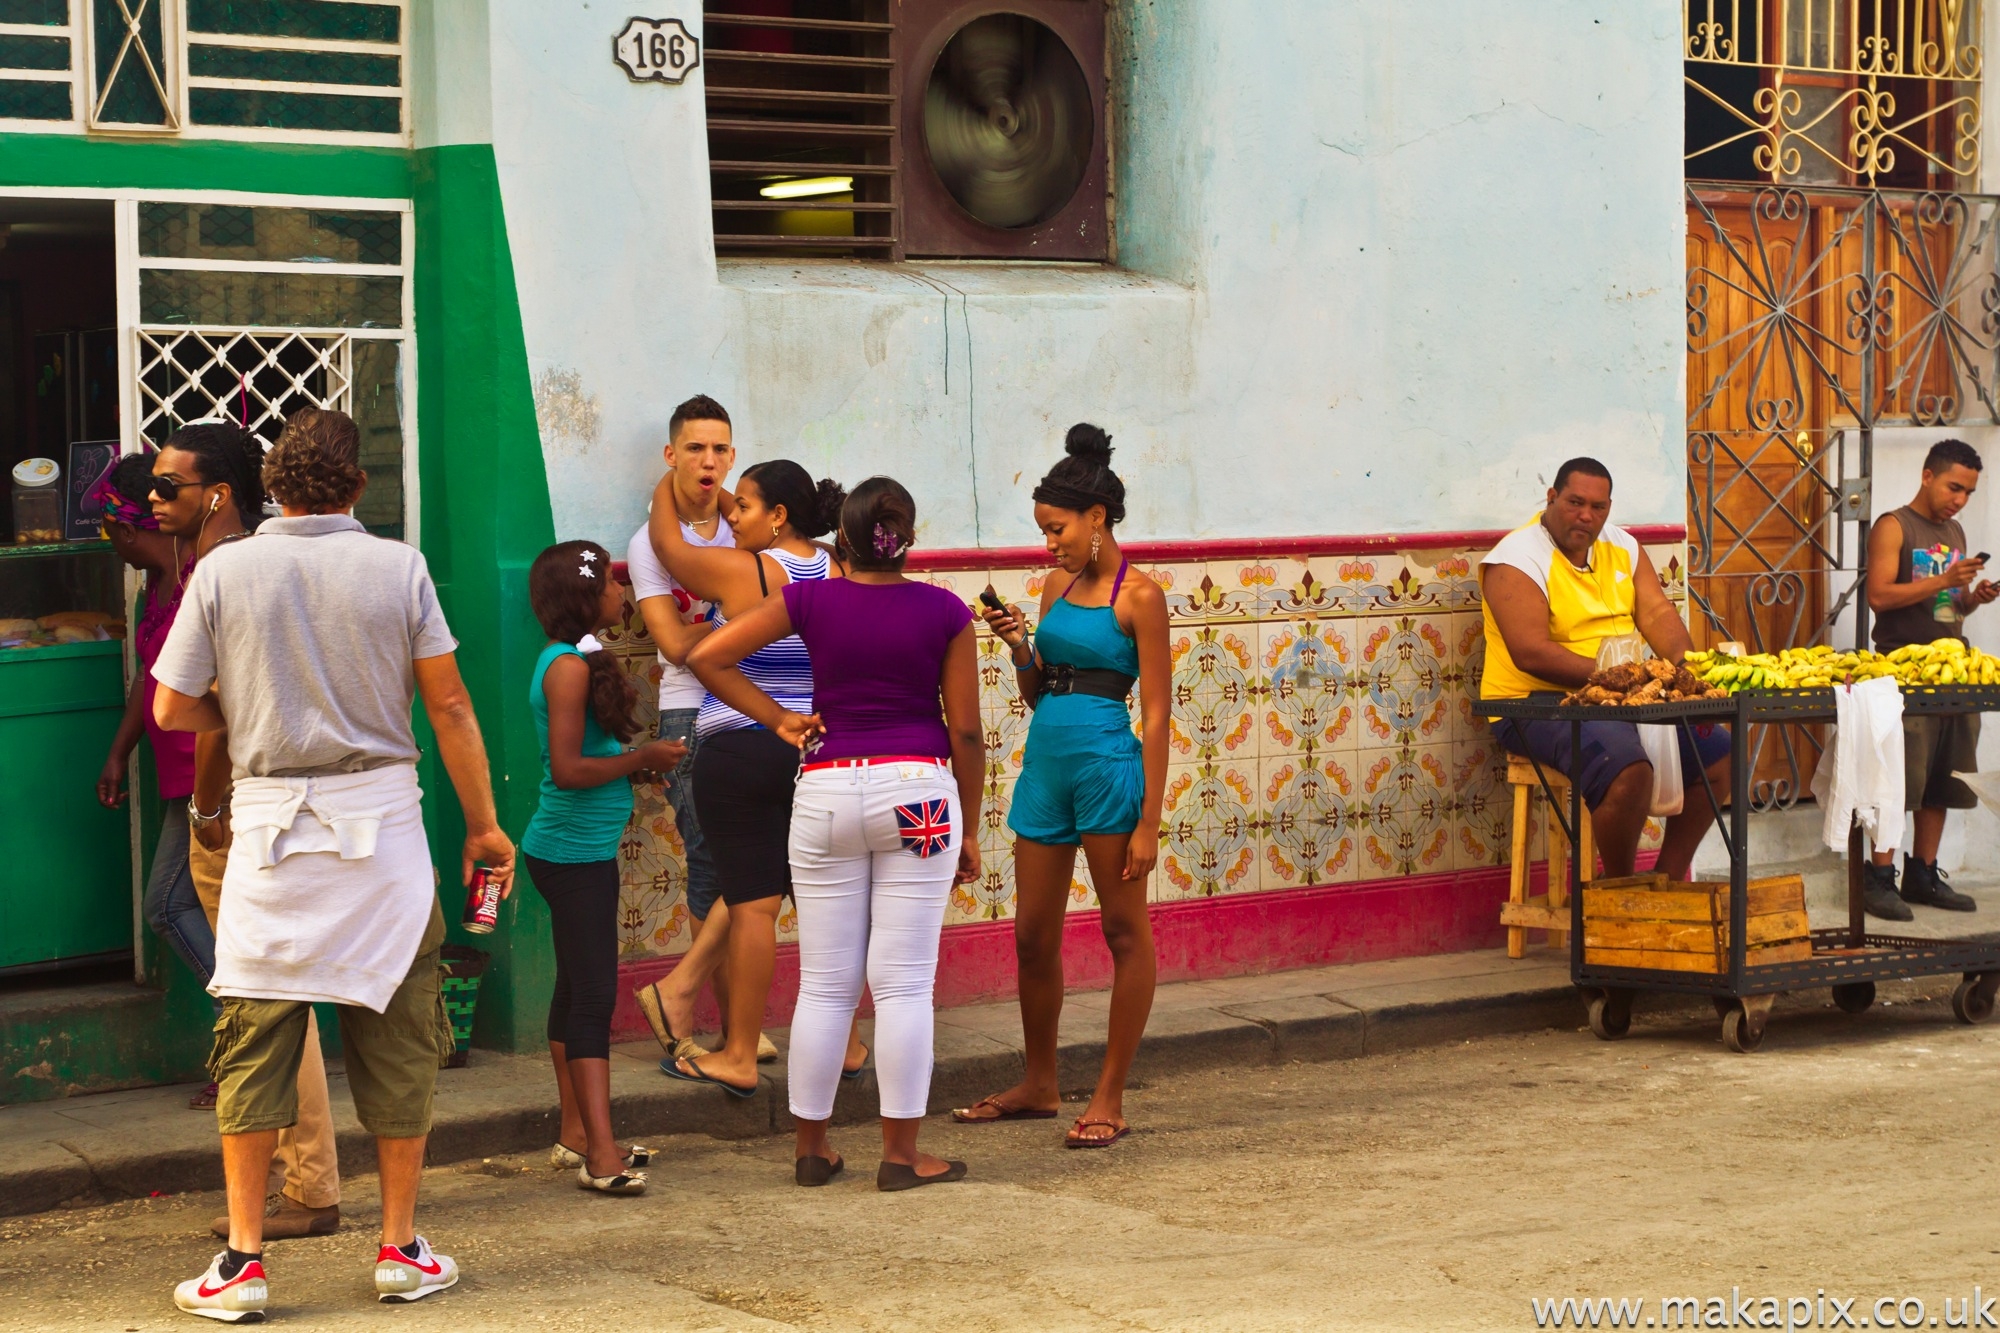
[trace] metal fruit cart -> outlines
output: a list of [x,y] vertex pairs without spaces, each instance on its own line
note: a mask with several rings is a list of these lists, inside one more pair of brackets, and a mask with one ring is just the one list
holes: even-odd
[[[1711,973],[1594,965],[1586,962],[1584,868],[1577,857],[1570,857],[1571,973],[1588,1006],[1590,1029],[1602,1039],[1618,1039],[1629,1031],[1633,997],[1642,990],[1709,995],[1721,1019],[1724,1045],[1742,1053],[1757,1050],[1778,993],[1828,986],[1839,1009],[1859,1014],[1872,1005],[1877,981],[1953,973],[1963,976],[1952,997],[1953,1012],[1962,1022],[1980,1023],[1992,1015],[2000,982],[2000,939],[1933,940],[1870,933],[1864,918],[1862,893],[1867,856],[1859,826],[1850,831],[1848,850],[1848,921],[1845,927],[1811,930],[1811,957],[1800,961],[1747,966],[1751,751],[1747,742],[1751,726],[1832,721],[1836,715],[1833,688],[1794,690],[1746,690],[1726,698],[1628,706],[1562,704],[1557,697],[1481,701],[1480,708],[1489,717],[1570,723],[1572,755],[1581,751],[1581,726],[1590,721],[1672,724],[1684,732],[1701,723],[1727,723],[1731,732],[1731,792],[1721,820],[1730,861],[1730,922],[1727,966]],[[1904,686],[1905,714],[2000,711],[2000,686]],[[1570,783],[1567,818],[1542,776],[1549,809],[1573,845],[1583,815],[1580,784]],[[1700,785],[1712,802],[1716,794],[1705,772]],[[1701,799],[1690,785],[1688,800]]]

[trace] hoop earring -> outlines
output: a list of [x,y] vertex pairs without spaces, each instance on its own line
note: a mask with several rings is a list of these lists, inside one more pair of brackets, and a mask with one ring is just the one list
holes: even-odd
[[1090,548],[1090,561],[1094,564],[1098,559],[1101,551],[1102,543],[1102,534],[1093,532]]
[[778,540],[783,525],[774,522],[772,529],[771,538],[774,545]]

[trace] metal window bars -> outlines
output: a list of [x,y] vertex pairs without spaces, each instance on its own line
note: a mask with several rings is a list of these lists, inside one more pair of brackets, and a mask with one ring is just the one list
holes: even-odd
[[1683,44],[1689,132],[1685,151],[1689,175],[1787,182],[1905,186],[1970,185],[1977,175],[1980,150],[1980,0],[1683,0]]
[[353,337],[345,333],[332,334],[140,328],[138,334],[139,436],[155,445],[189,422],[216,417],[242,424],[269,447],[288,415],[307,405],[353,413]]

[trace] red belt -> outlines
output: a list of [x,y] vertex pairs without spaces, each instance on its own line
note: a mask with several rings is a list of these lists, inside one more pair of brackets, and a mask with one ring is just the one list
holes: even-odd
[[935,756],[889,755],[808,763],[802,764],[799,771],[803,773],[834,769],[915,763],[945,767],[946,761]]

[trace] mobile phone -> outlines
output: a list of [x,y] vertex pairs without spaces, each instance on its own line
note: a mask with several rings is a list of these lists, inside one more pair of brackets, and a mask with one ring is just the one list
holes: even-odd
[[1007,611],[1007,606],[994,590],[989,587],[981,591],[979,595],[979,600],[990,609],[996,611]]
[[1990,553],[1984,552],[1979,552],[1974,558],[1982,563],[1990,560]]

